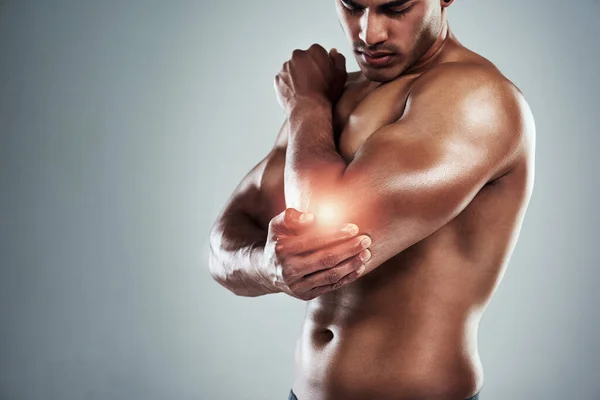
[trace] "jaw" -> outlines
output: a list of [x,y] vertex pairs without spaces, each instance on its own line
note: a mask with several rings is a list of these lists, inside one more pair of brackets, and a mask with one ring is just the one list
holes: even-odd
[[393,65],[385,68],[377,68],[368,66],[363,64],[357,60],[360,69],[365,77],[369,80],[375,82],[385,83],[393,80],[399,77],[404,71],[404,69],[397,65]]
[[390,77],[389,74],[385,74],[384,72],[380,71],[374,71],[369,68],[363,69],[365,68],[361,68],[362,71],[364,76],[370,81],[374,82],[385,83],[390,81],[393,80],[393,77]]

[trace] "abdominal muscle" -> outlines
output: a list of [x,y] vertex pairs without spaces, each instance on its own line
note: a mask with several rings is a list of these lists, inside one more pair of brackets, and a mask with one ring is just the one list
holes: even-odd
[[424,243],[413,246],[362,278],[347,286],[308,302],[301,334],[296,347],[296,379],[292,388],[300,400],[367,399],[390,400],[419,399],[465,399],[475,394],[483,384],[483,373],[477,350],[477,330],[485,296],[481,289],[481,282],[466,271],[469,267],[457,260],[449,261],[447,254],[438,258],[427,251]]

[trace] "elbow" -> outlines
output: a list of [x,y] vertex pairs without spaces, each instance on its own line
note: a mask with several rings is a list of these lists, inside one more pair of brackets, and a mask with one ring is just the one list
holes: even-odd
[[209,258],[208,262],[209,272],[214,281],[224,286],[227,280],[224,267],[222,262],[221,262],[211,246],[209,253]]
[[259,295],[251,291],[243,285],[236,284],[234,283],[240,280],[233,276],[235,272],[230,271],[219,256],[218,247],[216,249],[211,239],[209,254],[208,267],[209,265],[209,272],[214,281],[227,290],[237,296],[244,297],[256,297]]
[[237,290],[236,285],[231,285],[232,279],[227,272],[226,265],[219,259],[217,252],[213,250],[212,246],[211,246],[208,263],[209,265],[209,272],[213,280],[221,286],[226,289],[230,292],[238,296],[243,296],[245,295]]
[[226,270],[225,265],[222,260],[219,256],[219,251],[221,239],[221,234],[213,227],[210,233],[209,240],[209,247],[208,266],[209,272],[214,281],[218,283],[222,286],[228,289],[227,284],[228,279]]

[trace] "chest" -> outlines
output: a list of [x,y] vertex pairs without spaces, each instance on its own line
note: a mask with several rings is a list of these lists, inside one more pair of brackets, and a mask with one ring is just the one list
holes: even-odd
[[346,161],[350,162],[354,157],[357,151],[369,136],[382,127],[393,123],[400,119],[405,111],[406,101],[414,78],[404,78],[379,86],[375,87],[367,82],[352,82],[347,85],[346,89],[334,107],[333,112],[333,129],[334,137],[338,151]]

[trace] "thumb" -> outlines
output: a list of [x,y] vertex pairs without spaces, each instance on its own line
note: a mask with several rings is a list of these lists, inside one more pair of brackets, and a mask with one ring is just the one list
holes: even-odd
[[313,214],[303,213],[296,209],[292,208],[287,208],[272,220],[272,228],[279,233],[287,235],[295,235],[299,234],[313,222],[314,218]]
[[289,227],[303,225],[308,222],[312,222],[313,215],[309,213],[304,213],[294,208],[287,208],[285,211],[285,216],[284,218],[285,222]]

